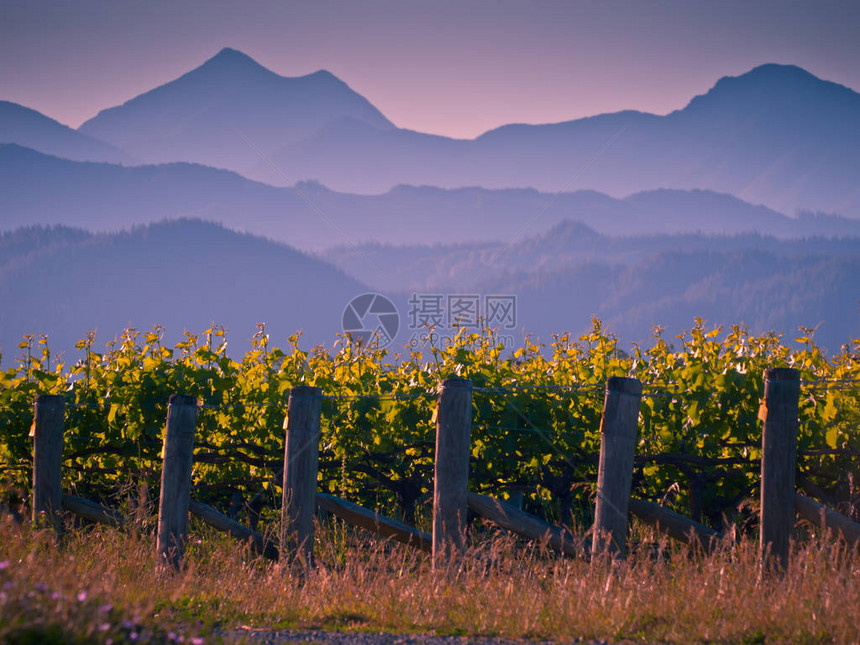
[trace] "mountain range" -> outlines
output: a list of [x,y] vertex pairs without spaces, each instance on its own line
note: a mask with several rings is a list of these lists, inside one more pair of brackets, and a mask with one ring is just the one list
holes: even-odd
[[467,141],[398,128],[362,95],[326,70],[295,78],[279,76],[239,51],[226,48],[200,66],[174,80],[100,113],[80,126],[76,145],[58,140],[71,138],[70,130],[42,116],[39,136],[21,126],[23,106],[0,105],[0,143],[13,143],[71,159],[131,163],[191,162],[236,171],[250,178],[281,186],[314,179],[337,191],[367,194],[383,193],[401,184],[443,187],[532,188],[553,194],[562,190],[592,189],[619,198],[638,192],[661,188],[723,192],[791,215],[800,210],[822,211],[860,218],[860,189],[855,180],[860,160],[860,95],[851,89],[819,78],[792,65],[764,64],[736,77],[722,77],[707,93],[693,98],[686,106],[664,116],[629,110],[559,123],[539,125],[509,124]]
[[2,227],[10,229],[35,223],[68,225],[96,231],[114,231],[138,224],[178,217],[194,217],[219,222],[235,230],[250,232],[308,250],[372,242],[392,244],[446,244],[479,241],[507,242],[531,220],[524,235],[536,235],[563,221],[579,221],[609,236],[689,232],[728,234],[760,231],[778,237],[860,235],[860,221],[826,215],[791,218],[762,206],[754,206],[728,195],[704,191],[655,190],[617,199],[590,190],[553,195],[529,189],[490,190],[479,188],[451,189],[399,186],[381,195],[359,195],[335,192],[315,182],[280,188],[249,180],[236,173],[188,163],[125,167],[113,164],[69,161],[10,144],[0,145],[0,192],[3,196]]
[[833,351],[859,330],[860,266],[860,96],[851,89],[822,80],[795,66],[766,64],[741,75],[719,79],[712,89],[667,116],[628,111],[554,124],[504,126],[467,141],[398,128],[365,98],[325,69],[296,79],[280,76],[236,50],[225,49],[199,67],[119,106],[107,108],[75,130],[23,106],[0,100],[0,246],[0,352],[16,345],[24,333],[46,333],[63,349],[93,327],[112,338],[126,326],[166,325],[175,340],[183,328],[199,331],[214,322],[228,326],[243,343],[263,320],[280,339],[301,327],[311,342],[332,342],[348,299],[369,290],[385,291],[405,315],[412,292],[513,294],[518,297],[520,333],[584,332],[596,313],[625,341],[646,341],[655,323],[675,334],[701,316],[716,324],[746,323],[756,332],[821,324],[818,337]]
[[[471,242],[452,245],[435,244],[397,245],[375,243],[336,247],[317,254],[374,289],[385,291],[467,292],[471,290],[499,290],[505,281],[522,282],[525,275],[533,281],[577,266],[601,265],[631,268],[652,261],[654,257],[676,254],[723,256],[747,254],[774,255],[791,263],[797,258],[845,258],[860,254],[860,236],[838,238],[806,237],[799,239],[781,239],[756,233],[721,235],[700,233],[644,234],[620,237],[600,233],[580,222],[563,221],[541,234],[527,237],[508,245],[491,242]],[[661,283],[657,281],[651,290],[659,290]]]
[[0,234],[0,328],[0,348],[4,361],[11,361],[24,334],[48,334],[51,349],[72,353],[75,342],[91,330],[98,330],[99,347],[119,335],[127,326],[146,331],[157,325],[165,326],[168,344],[180,340],[184,329],[198,334],[213,324],[226,326],[232,347],[243,352],[258,323],[266,323],[268,331],[283,346],[290,334],[303,329],[307,343],[333,343],[346,302],[366,289],[331,265],[289,247],[198,220],[176,220],[142,226],[111,234],[97,234],[69,227],[30,227]]
[[585,187],[618,197],[655,188],[715,190],[792,215],[797,210],[820,210],[860,217],[860,189],[853,179],[860,164],[860,96],[849,88],[823,81],[795,66],[763,65],[741,76],[721,79],[707,94],[693,98],[686,107],[665,116],[629,111],[549,125],[507,125],[465,142],[398,129],[381,130],[359,120],[343,119],[272,158],[279,176],[261,164],[258,177],[270,182],[314,178],[335,189],[357,192],[382,191],[401,183],[456,187],[477,185],[489,188],[532,187],[548,193]]
[[[503,331],[507,344],[519,344],[527,332],[549,342],[551,334],[567,330],[576,335],[589,331],[592,315],[598,315],[627,349],[631,341],[647,345],[655,323],[664,327],[668,341],[702,316],[709,325],[746,324],[755,333],[776,329],[790,334],[801,325],[817,327],[816,339],[834,353],[860,326],[856,281],[860,268],[860,238],[780,240],[755,234],[719,237],[698,234],[617,238],[600,235],[581,224],[562,223],[543,235],[511,244],[495,263],[491,261],[499,247],[483,245],[397,247],[369,246],[313,258],[291,247],[198,220],[183,219],[134,227],[127,231],[99,234],[63,226],[35,226],[0,234],[0,302],[15,305],[0,307],[0,353],[6,366],[20,353],[15,349],[25,334],[47,334],[51,349],[74,361],[74,343],[95,328],[98,348],[130,326],[145,331],[158,324],[165,328],[165,343],[180,341],[184,329],[198,334],[215,323],[226,327],[232,355],[245,350],[257,324],[265,322],[274,344],[284,346],[290,334],[303,331],[303,344],[331,344],[340,330],[346,304],[361,294],[381,290],[397,305],[401,329],[393,346],[394,350],[427,330],[412,323],[412,294],[493,294],[516,297],[515,322]],[[364,267],[359,252],[379,270],[378,274]],[[370,287],[346,273],[366,275]],[[445,320],[438,332],[450,333]]]
[[147,163],[161,163],[177,161],[193,162],[245,172],[261,163],[265,155],[276,155],[285,147],[296,144],[329,124],[344,118],[353,119],[383,132],[394,127],[370,102],[352,90],[343,82],[325,70],[297,78],[283,77],[263,67],[241,52],[226,47],[207,62],[177,79],[134,98],[121,105],[104,110],[78,128],[82,133],[111,143]]
[[96,161],[112,163],[130,163],[134,161],[129,155],[106,143],[70,128],[32,109],[7,101],[0,100],[0,144],[13,143],[51,155],[77,161]]
[[834,353],[860,330],[860,237],[780,239],[755,233],[719,235],[697,233],[625,236],[602,235],[582,223],[565,221],[538,235],[504,246],[488,243],[399,246],[374,244],[332,249],[321,256],[376,290],[398,295],[402,313],[410,311],[409,294],[508,294],[516,296],[518,328],[505,331],[517,341],[522,331],[546,341],[563,329],[576,335],[589,331],[592,316],[600,316],[606,327],[621,338],[624,346],[633,341],[648,346],[655,324],[663,327],[670,342],[699,316],[710,326],[744,324],[754,333],[776,330],[785,332],[789,343],[800,326],[817,328],[816,339]]

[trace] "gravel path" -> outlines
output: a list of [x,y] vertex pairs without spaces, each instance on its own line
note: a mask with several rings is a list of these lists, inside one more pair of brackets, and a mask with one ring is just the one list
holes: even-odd
[[[220,634],[227,642],[235,641],[248,643],[248,645],[277,645],[289,643],[318,643],[322,645],[417,645],[421,644],[436,645],[555,645],[555,641],[536,641],[520,639],[455,636],[439,636],[432,634],[400,634],[365,632],[339,632],[315,630],[308,631],[243,628],[235,630],[225,631]],[[587,641],[576,639],[572,642],[584,645],[610,645],[609,641],[595,640]]]

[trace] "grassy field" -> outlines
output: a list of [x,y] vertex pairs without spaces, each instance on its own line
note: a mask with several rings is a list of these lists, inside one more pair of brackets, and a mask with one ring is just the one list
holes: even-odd
[[446,571],[432,570],[427,554],[344,530],[342,526],[324,527],[317,532],[317,562],[312,571],[253,559],[242,546],[194,524],[184,570],[174,575],[154,572],[154,537],[145,531],[90,528],[68,531],[58,548],[51,534],[3,520],[0,533],[0,643],[219,642],[224,631],[245,626],[279,628],[376,631],[495,636],[572,641],[577,638],[655,642],[747,643],[860,643],[860,555],[857,550],[811,540],[796,546],[789,569],[780,577],[759,576],[756,545],[746,540],[704,558],[645,534],[626,560],[559,558],[532,544],[523,544],[487,529],[458,564]]

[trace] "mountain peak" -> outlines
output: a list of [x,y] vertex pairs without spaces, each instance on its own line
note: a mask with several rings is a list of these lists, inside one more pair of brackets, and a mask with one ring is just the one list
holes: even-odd
[[720,78],[708,92],[693,98],[683,112],[698,112],[729,113],[738,110],[748,111],[755,107],[771,110],[801,105],[813,107],[820,110],[827,104],[836,105],[855,100],[858,95],[848,87],[824,80],[796,65],[765,63],[737,76],[727,76]]
[[236,72],[245,73],[264,72],[274,76],[278,76],[263,66],[246,54],[233,48],[226,47],[221,49],[218,53],[190,73],[206,71],[209,72]]
[[252,58],[239,50],[228,47],[224,47],[210,60],[219,59],[239,59],[254,62]]
[[40,151],[44,153],[81,161],[102,161],[114,163],[129,163],[133,160],[121,151],[103,142],[76,131],[33,109],[8,101],[0,100],[0,144],[18,144],[23,147]]
[[324,69],[299,77],[284,77],[263,66],[251,57],[239,50],[228,47],[224,47],[215,55],[188,74],[196,74],[207,73],[220,75],[224,74],[251,75],[258,74],[280,79],[313,81],[325,83],[332,82],[344,84],[339,78],[329,71]]
[[801,67],[791,64],[767,63],[757,66],[736,78],[749,78],[757,80],[767,79],[788,81],[809,80],[820,80],[820,79]]
[[145,162],[158,163],[173,161],[199,162],[241,172],[251,172],[260,162],[260,156],[249,142],[255,141],[267,155],[296,144],[342,118],[351,118],[379,129],[395,127],[372,104],[328,71],[320,70],[304,76],[286,77],[264,67],[243,52],[227,47],[198,67],[121,105],[103,111],[80,127],[79,131],[110,142]]
[[837,85],[823,80],[798,66],[773,63],[767,63],[758,66],[745,73],[738,76],[725,76],[718,80],[711,92],[728,91],[787,92],[802,91],[810,87],[826,85]]
[[320,69],[306,76],[310,77],[314,77],[324,79],[333,79],[342,82],[338,77],[331,72],[325,69]]

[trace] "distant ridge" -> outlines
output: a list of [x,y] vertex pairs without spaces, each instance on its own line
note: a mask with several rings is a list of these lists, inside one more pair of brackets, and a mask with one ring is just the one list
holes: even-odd
[[845,102],[849,107],[856,99],[857,93],[843,85],[821,79],[798,66],[769,63],[758,66],[747,72],[738,76],[727,76],[720,78],[717,82],[707,93],[694,97],[682,111],[702,109],[706,105],[708,109],[717,110],[747,108],[751,105],[758,105],[760,109],[777,109],[789,102],[816,103],[820,109],[824,101],[826,108],[834,103]]
[[632,110],[543,125],[511,124],[489,131],[473,140],[463,141],[402,130],[381,130],[368,123],[353,124],[350,130],[324,130],[271,156],[280,173],[274,174],[261,162],[253,175],[274,184],[314,178],[338,190],[353,192],[382,192],[398,184],[426,184],[452,188],[475,185],[491,188],[533,187],[552,194],[573,181],[568,189],[589,188],[617,197],[657,188],[714,190],[791,214],[799,210],[822,210],[860,218],[860,191],[855,180],[860,166],[860,95],[846,87],[820,79],[796,66],[765,64],[739,76],[722,78],[706,93],[691,100],[686,107],[662,117]]
[[30,108],[12,102],[0,100],[0,144],[16,144],[34,149],[44,153],[78,161],[94,161],[114,163],[133,163],[133,158],[115,147],[72,129]]
[[[657,189],[714,191],[791,215],[801,211],[826,212],[860,220],[860,94],[847,87],[821,79],[797,66],[766,63],[739,75],[720,78],[708,91],[691,99],[684,107],[664,116],[629,110],[552,124],[507,124],[471,140],[455,139],[395,127],[377,108],[325,69],[296,78],[281,77],[238,50],[227,48],[178,78],[97,115],[81,127],[78,134],[89,134],[146,163],[189,162],[232,170],[254,180],[282,187],[313,179],[340,192],[370,195],[385,193],[397,185],[432,186],[449,189],[477,186],[490,189],[536,189],[543,193],[589,189],[620,199],[633,194]],[[48,146],[22,136],[6,137],[11,142],[72,159],[128,162],[129,157],[114,158],[103,149],[86,153]],[[69,138],[73,131],[55,124]],[[19,136],[24,128],[11,128]]]
[[240,51],[229,47],[223,47],[216,55],[209,59],[196,69],[182,76],[179,80],[196,74],[201,76],[208,73],[219,74],[229,71],[239,74],[257,74],[261,76],[279,77],[276,73],[272,72],[258,63],[254,59]]
[[[214,323],[226,326],[232,353],[243,351],[259,322],[266,322],[268,332],[282,344],[290,334],[303,329],[305,347],[335,341],[344,305],[367,288],[327,263],[273,241],[234,232],[213,223],[186,219],[156,223],[117,233],[94,235],[68,227],[31,227],[0,235],[0,302],[15,304],[0,315],[0,353],[10,360],[24,333],[48,334],[53,352],[64,349],[72,355],[74,344],[88,331],[97,328],[99,347],[130,326],[145,331],[156,324],[165,326],[169,342],[179,340],[184,330],[200,333]],[[54,304],[47,308],[38,304],[44,298]]]
[[273,238],[305,250],[328,248],[345,244],[337,229],[355,243],[375,242],[400,244],[509,241],[533,214],[541,213],[524,234],[537,235],[566,220],[582,222],[603,235],[618,236],[689,232],[729,235],[746,232],[758,232],[786,238],[814,235],[835,236],[860,235],[860,222],[825,215],[795,219],[763,206],[749,204],[733,196],[709,191],[656,190],[637,193],[622,199],[587,190],[552,195],[531,189],[490,190],[474,187],[455,189],[402,185],[380,195],[358,195],[333,191],[318,183],[306,182],[293,188],[280,188],[248,180],[237,173],[189,163],[125,167],[108,164],[75,162],[46,155],[12,144],[0,145],[0,192],[3,196],[0,231],[38,223],[77,226],[99,231],[113,231],[170,217],[195,217],[220,222],[231,228]]
[[229,48],[225,48],[201,65],[176,79],[109,109],[104,110],[78,128],[82,132],[109,141],[148,163],[187,161],[236,170],[248,169],[261,161],[260,153],[267,154],[309,136],[332,121],[346,117],[353,118],[385,130],[393,126],[375,107],[332,74],[323,70],[300,77],[283,77],[267,69],[242,52]]

